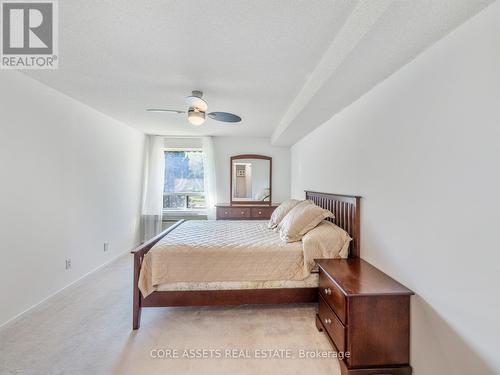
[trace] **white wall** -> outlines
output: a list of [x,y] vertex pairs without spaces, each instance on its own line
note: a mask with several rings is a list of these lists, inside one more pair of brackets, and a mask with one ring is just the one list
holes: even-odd
[[[18,72],[4,70],[0,75],[0,253],[2,268],[0,274],[0,325],[119,254],[134,247],[138,243],[144,135]],[[65,271],[65,258],[72,258],[72,270]],[[110,250],[104,253],[103,242],[110,242]]]
[[272,198],[273,202],[282,202],[290,197],[290,148],[286,147],[276,147],[271,145],[269,138],[233,137],[214,137],[214,150],[216,166],[217,188],[217,203],[228,203],[230,199],[230,157],[235,155],[244,154],[260,154],[272,157]]
[[362,196],[362,256],[418,293],[412,300],[412,363],[416,375],[481,374],[500,373],[499,339],[500,335],[500,244],[498,235],[500,220],[500,2],[496,3],[460,27],[362,98],[303,139],[292,147],[292,197],[302,197],[304,188],[335,193],[358,194]]

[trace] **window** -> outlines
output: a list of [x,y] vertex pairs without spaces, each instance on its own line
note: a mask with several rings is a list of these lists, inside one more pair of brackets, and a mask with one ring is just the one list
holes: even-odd
[[203,152],[198,149],[190,149],[180,150],[165,150],[165,177],[163,199],[163,206],[164,210],[200,210],[205,209],[204,178],[203,161]]

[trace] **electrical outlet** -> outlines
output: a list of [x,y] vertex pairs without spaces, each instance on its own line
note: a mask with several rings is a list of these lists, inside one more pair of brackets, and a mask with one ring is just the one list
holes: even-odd
[[105,242],[107,243],[104,243],[104,247],[103,248],[104,252],[107,252],[109,249],[109,243]]
[[69,258],[64,262],[66,262],[65,265],[66,270],[72,269],[71,268],[71,259]]

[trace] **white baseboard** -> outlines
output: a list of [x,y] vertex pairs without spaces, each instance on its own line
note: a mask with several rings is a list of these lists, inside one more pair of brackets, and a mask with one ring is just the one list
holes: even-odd
[[97,267],[86,273],[62,288],[48,296],[32,306],[4,322],[4,323],[0,324],[0,330],[5,328],[13,323],[25,314],[36,308],[50,299],[54,297],[62,292],[68,288],[76,284],[89,276],[102,268],[128,253],[130,253],[130,249],[115,256]]

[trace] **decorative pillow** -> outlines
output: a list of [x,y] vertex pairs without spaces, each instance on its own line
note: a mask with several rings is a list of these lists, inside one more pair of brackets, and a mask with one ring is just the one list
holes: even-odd
[[348,254],[350,241],[352,240],[348,233],[333,223],[323,220],[320,224],[304,235],[302,239],[304,251],[304,260],[308,269],[312,269],[315,265],[314,259],[331,258],[347,258]]
[[305,234],[319,224],[323,220],[329,217],[334,217],[333,213],[328,210],[322,208],[309,201],[304,201],[293,208],[283,219],[279,225],[281,239],[286,242],[293,242],[300,241]]
[[287,213],[300,203],[303,201],[292,199],[290,199],[280,204],[273,212],[271,216],[268,224],[268,228],[276,228],[280,223]]

